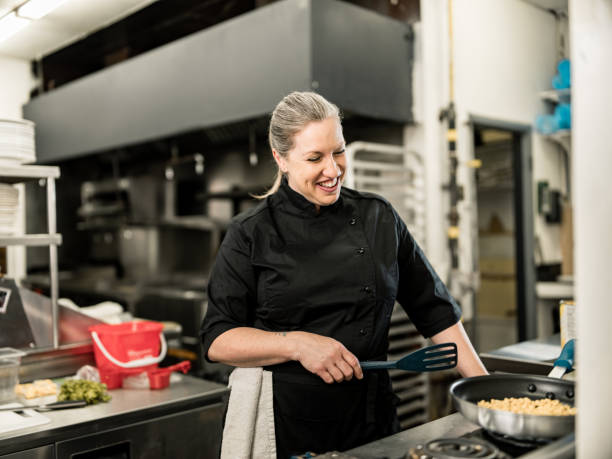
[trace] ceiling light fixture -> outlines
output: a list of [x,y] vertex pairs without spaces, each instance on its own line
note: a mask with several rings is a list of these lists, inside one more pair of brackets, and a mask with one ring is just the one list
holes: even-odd
[[46,15],[66,1],[67,0],[31,0],[20,6],[17,10],[17,14],[22,17],[30,19],[39,19]]
[[0,19],[0,41],[7,39],[28,25],[31,21],[25,18],[20,17],[15,14],[15,12],[12,12],[7,15],[1,18]]

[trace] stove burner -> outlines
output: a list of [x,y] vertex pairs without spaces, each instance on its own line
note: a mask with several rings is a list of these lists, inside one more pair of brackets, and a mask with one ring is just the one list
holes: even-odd
[[484,437],[491,441],[496,442],[507,445],[526,450],[525,452],[529,451],[548,444],[552,441],[549,439],[536,439],[538,438],[520,439],[514,438],[506,435],[483,429],[482,433]]
[[423,459],[445,459],[468,458],[497,459],[506,459],[508,456],[503,453],[490,443],[484,440],[473,438],[443,438],[430,441],[424,446],[420,446],[415,449],[411,449],[409,457]]

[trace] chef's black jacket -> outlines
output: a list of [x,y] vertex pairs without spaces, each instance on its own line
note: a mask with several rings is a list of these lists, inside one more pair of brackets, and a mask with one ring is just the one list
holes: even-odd
[[[304,331],[331,337],[339,341],[360,360],[380,360],[386,357],[390,319],[395,302],[399,302],[417,328],[427,338],[455,324],[460,316],[459,308],[392,206],[380,196],[359,192],[343,187],[337,201],[316,211],[315,206],[294,190],[283,180],[280,188],[254,208],[234,218],[221,245],[208,283],[208,309],[202,325],[201,334],[205,356],[214,339],[231,328],[247,326],[269,331]],[[344,450],[392,433],[398,428],[394,407],[396,399],[391,392],[386,371],[365,372],[365,379],[328,385],[294,361],[266,368],[274,372],[274,404],[278,457],[296,453]]]

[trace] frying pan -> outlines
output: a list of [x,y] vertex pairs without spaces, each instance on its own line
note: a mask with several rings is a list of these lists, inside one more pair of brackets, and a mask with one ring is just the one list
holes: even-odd
[[521,414],[481,407],[476,404],[481,400],[502,399],[509,397],[527,397],[532,399],[547,398],[556,399],[563,403],[574,406],[574,382],[543,376],[511,374],[500,374],[465,378],[454,382],[449,389],[456,407],[459,412],[470,421],[490,431],[510,436],[517,439],[550,439],[560,437],[574,431],[575,416],[548,416]]

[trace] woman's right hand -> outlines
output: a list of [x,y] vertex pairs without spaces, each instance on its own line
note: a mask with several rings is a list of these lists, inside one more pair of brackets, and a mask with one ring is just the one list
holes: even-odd
[[339,382],[351,380],[354,375],[358,379],[363,379],[363,373],[358,360],[344,345],[335,339],[311,333],[295,331],[297,332],[288,332],[287,337],[293,340],[295,345],[295,351],[293,359],[300,362],[304,368],[320,377],[327,383]]

